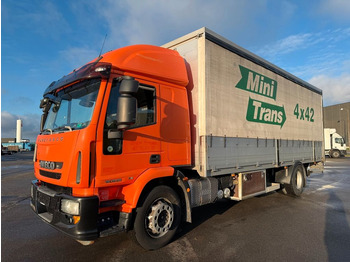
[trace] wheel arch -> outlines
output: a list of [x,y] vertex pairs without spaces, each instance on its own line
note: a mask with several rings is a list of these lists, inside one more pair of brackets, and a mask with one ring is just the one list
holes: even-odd
[[191,210],[190,203],[189,194],[187,190],[189,186],[185,179],[183,174],[178,170],[176,170],[172,167],[162,167],[156,168],[149,169],[142,173],[138,179],[132,184],[127,186],[122,189],[122,194],[126,203],[122,206],[126,209],[126,212],[131,212],[142,205],[145,200],[147,196],[155,187],[163,185],[168,186],[174,190],[179,197],[181,202],[181,207],[183,216],[182,220],[189,222],[191,222]]
[[282,184],[290,184],[291,179],[292,175],[295,171],[295,170],[299,165],[302,167],[303,173],[303,185],[305,188],[306,184],[306,169],[304,164],[300,161],[296,161],[293,165],[286,167],[283,169],[275,173],[275,181]]

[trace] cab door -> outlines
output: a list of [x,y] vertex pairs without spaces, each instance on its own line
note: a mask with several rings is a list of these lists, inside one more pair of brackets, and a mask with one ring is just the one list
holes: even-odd
[[136,123],[124,131],[116,132],[117,128],[116,121],[119,92],[119,83],[116,78],[107,88],[98,128],[96,147],[96,161],[95,186],[100,187],[127,184],[132,182],[148,168],[160,166],[160,140],[159,121],[160,117],[157,111],[157,103],[159,95],[159,85],[151,82],[144,81],[140,81],[139,89],[136,96],[137,100],[137,106]]

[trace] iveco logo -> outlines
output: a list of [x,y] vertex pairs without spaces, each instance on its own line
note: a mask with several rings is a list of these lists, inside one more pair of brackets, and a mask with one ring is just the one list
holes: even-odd
[[63,165],[63,163],[61,162],[46,161],[40,160],[39,163],[40,167],[42,168],[54,170],[55,169],[61,169]]
[[48,142],[61,142],[63,141],[63,137],[59,137],[55,138],[49,138],[39,139],[38,142],[43,142],[41,143]]
[[55,169],[55,163],[50,161],[39,161],[40,166],[41,168],[52,169],[52,170]]

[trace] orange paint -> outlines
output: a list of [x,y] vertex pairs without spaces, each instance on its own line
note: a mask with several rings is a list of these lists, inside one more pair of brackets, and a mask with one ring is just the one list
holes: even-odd
[[[126,200],[125,204],[117,209],[126,212],[130,212],[136,207],[140,194],[149,181],[162,177],[173,176],[174,170],[171,166],[187,166],[191,164],[191,153],[190,122],[187,93],[188,77],[184,60],[176,51],[148,45],[138,45],[123,48],[106,53],[99,62],[104,63],[110,63],[112,66],[109,79],[102,79],[94,110],[89,125],[83,129],[60,133],[39,135],[37,139],[37,155],[35,165],[35,175],[38,180],[59,186],[71,188],[73,196],[80,197],[98,195],[101,202],[116,199]],[[133,76],[141,85],[155,88],[155,123],[150,125],[126,130],[123,135],[122,154],[109,155],[103,154],[104,129],[106,113],[113,80],[123,75]],[[63,167],[59,169],[51,170],[40,167],[39,161],[63,162]],[[151,155],[160,155],[160,163],[150,163]],[[47,176],[51,173],[59,173],[60,179]],[[61,91],[73,84],[68,82],[67,86],[62,86],[57,90]],[[99,212],[109,210],[115,208],[102,208]],[[80,172],[79,183],[76,175]]]

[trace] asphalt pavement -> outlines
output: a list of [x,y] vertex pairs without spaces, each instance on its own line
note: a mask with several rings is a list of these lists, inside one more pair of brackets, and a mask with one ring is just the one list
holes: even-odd
[[90,246],[83,246],[43,222],[34,214],[29,205],[30,181],[34,180],[31,151],[10,156],[2,156],[1,177],[1,261],[169,261],[350,261],[350,158],[327,159],[324,173],[312,173],[303,194],[300,198],[294,198],[275,192],[238,202],[224,201],[193,209],[193,224],[184,224],[174,240],[164,248],[154,251],[145,251],[131,240],[130,233],[124,233],[100,239]]

